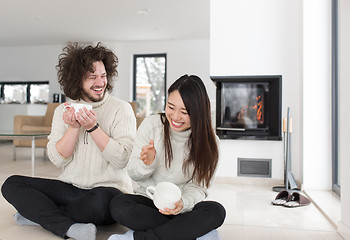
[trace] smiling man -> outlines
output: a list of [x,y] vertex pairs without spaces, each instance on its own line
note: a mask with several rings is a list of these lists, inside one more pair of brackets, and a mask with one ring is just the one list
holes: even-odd
[[[111,199],[118,194],[132,192],[132,183],[126,171],[126,167],[130,156],[136,131],[136,120],[130,104],[108,94],[114,89],[111,84],[113,79],[117,74],[118,59],[113,52],[101,45],[81,47],[76,42],[64,48],[56,67],[58,71],[58,80],[64,93],[73,101],[61,105],[56,108],[48,145],[48,154],[52,163],[63,170],[58,180],[35,178],[24,176],[10,176],[1,187],[4,198],[18,210],[15,216],[16,223],[20,225],[39,225],[55,234],[64,238],[72,238],[78,240],[96,240],[96,225],[103,225],[110,224],[115,222],[110,215],[109,207]],[[92,106],[92,110],[84,108],[76,112],[71,103],[87,104]]]

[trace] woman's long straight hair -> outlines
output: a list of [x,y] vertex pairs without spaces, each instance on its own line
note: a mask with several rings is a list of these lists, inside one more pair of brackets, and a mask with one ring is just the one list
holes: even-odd
[[[168,90],[168,95],[175,90],[179,91],[181,97],[183,101],[190,118],[191,128],[191,133],[188,141],[189,153],[189,157],[183,162],[183,171],[188,173],[190,165],[194,165],[194,170],[192,178],[195,182],[202,185],[209,186],[211,180],[214,175],[217,166],[219,155],[215,134],[212,127],[211,118],[210,103],[205,86],[200,78],[194,75],[184,75],[173,83]],[[164,125],[164,141],[166,165],[170,167],[173,155],[170,139],[170,128],[169,123],[166,118],[165,114],[161,114],[161,118]]]

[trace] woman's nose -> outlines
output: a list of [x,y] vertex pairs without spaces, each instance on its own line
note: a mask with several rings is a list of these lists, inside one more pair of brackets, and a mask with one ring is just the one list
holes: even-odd
[[176,110],[174,114],[174,118],[175,122],[176,120],[180,120],[181,118],[181,113],[177,111]]

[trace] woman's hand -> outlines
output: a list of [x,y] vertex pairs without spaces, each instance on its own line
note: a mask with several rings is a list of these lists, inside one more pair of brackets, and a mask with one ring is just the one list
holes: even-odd
[[182,199],[182,198],[177,202],[175,203],[175,207],[174,209],[170,209],[166,208],[163,210],[160,209],[159,212],[165,215],[174,215],[181,211],[182,210],[184,205]]
[[152,140],[150,140],[150,144],[143,147],[140,155],[140,159],[147,165],[151,165],[154,161],[156,153],[156,151],[154,147],[154,141]]
[[70,105],[66,102],[65,105],[65,110],[63,114],[63,119],[64,123],[65,123],[74,128],[80,128],[80,124],[77,120],[75,115],[75,111],[73,107],[66,107]]

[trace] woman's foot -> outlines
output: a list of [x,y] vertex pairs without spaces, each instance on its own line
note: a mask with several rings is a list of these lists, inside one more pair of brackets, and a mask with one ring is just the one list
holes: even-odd
[[134,240],[133,233],[135,232],[132,230],[130,230],[124,234],[114,234],[110,236],[107,240]]
[[84,224],[82,223],[76,223],[72,225],[71,225],[66,234],[67,236],[76,240],[95,240],[96,238],[96,232],[97,230],[95,225],[91,223]]

